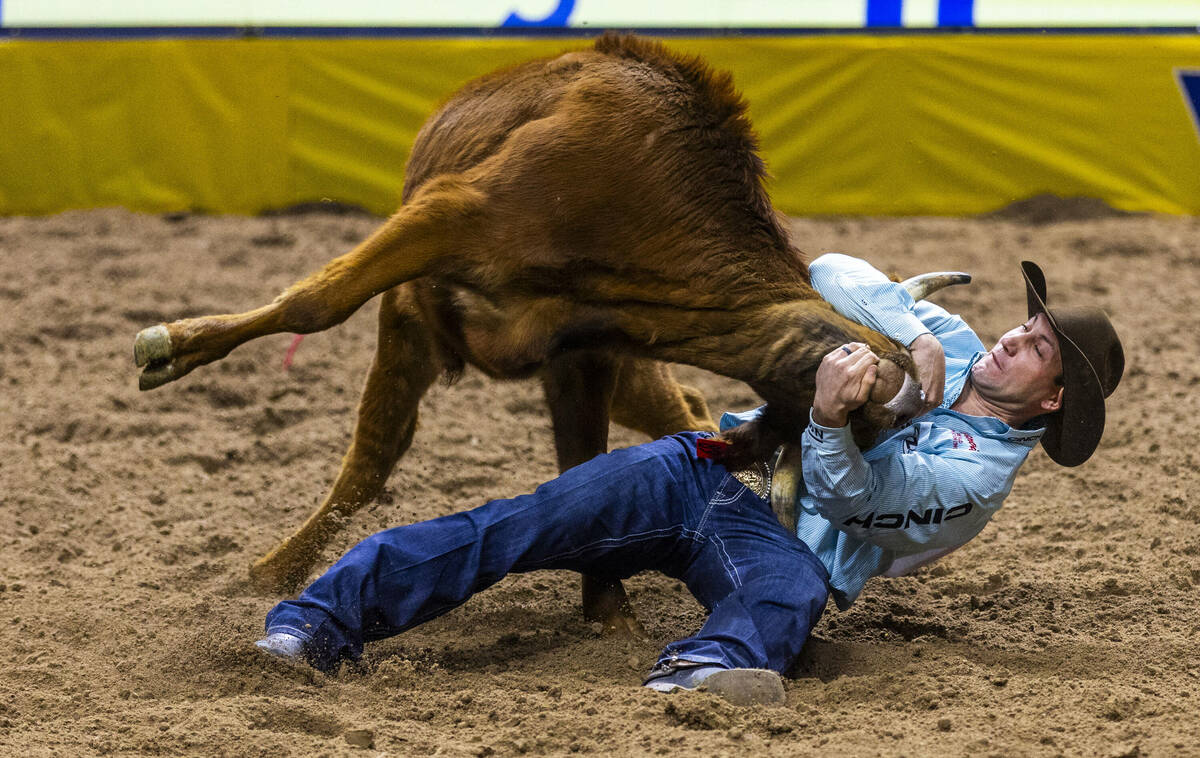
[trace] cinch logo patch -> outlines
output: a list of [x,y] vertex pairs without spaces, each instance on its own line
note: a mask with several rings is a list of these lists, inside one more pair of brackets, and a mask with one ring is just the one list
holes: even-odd
[[1200,137],[1200,71],[1194,70],[1182,70],[1176,69],[1176,74],[1183,96],[1186,105],[1198,134]]
[[843,526],[859,526],[865,529],[874,527],[879,528],[906,529],[915,524],[920,525],[939,524],[966,515],[971,512],[973,506],[970,502],[947,509],[942,508],[928,509],[921,513],[911,510],[904,514],[895,513],[879,515],[871,513],[862,518],[852,517],[843,522]]

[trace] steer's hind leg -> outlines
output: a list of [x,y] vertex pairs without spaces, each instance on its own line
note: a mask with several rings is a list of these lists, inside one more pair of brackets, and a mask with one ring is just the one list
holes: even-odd
[[703,394],[696,389],[678,382],[668,364],[648,359],[625,356],[622,361],[613,398],[611,414],[613,421],[628,428],[643,432],[653,439],[681,431],[717,431]]
[[298,530],[251,567],[251,579],[258,588],[273,593],[288,591],[305,579],[321,550],[346,518],[374,499],[381,491],[395,463],[410,445],[416,426],[419,400],[441,372],[443,364],[439,358],[432,337],[413,300],[411,285],[404,285],[387,292],[381,302],[377,351],[359,404],[358,417],[353,439],[332,489],[322,504]]
[[[571,352],[553,359],[543,373],[543,386],[552,418],[558,466],[562,472],[607,451],[609,410],[616,381],[617,358],[598,352]],[[636,618],[622,583],[617,579],[585,575],[582,580],[583,610],[586,619],[600,622],[607,633],[644,637],[645,633]]]
[[422,276],[441,266],[459,250],[470,246],[478,227],[477,220],[485,199],[479,188],[458,177],[444,177],[427,183],[392,217],[354,250],[329,262],[323,268],[292,286],[268,305],[240,314],[218,315],[186,319],[144,329],[134,340],[135,365],[145,368],[139,378],[139,387],[146,391],[175,380],[199,366],[221,359],[240,344],[262,336],[283,332],[302,334],[325,330],[345,320],[370,298],[399,284]]

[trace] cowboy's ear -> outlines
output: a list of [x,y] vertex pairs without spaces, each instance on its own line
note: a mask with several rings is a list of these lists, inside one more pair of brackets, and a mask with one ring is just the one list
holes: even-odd
[[1041,401],[1040,408],[1045,412],[1049,413],[1054,412],[1060,409],[1062,404],[1063,391],[1064,387],[1058,387],[1053,395]]

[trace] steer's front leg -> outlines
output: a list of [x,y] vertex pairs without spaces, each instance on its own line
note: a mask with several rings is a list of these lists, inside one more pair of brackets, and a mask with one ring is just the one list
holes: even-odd
[[411,284],[392,289],[381,298],[377,350],[362,394],[353,438],[332,488],[319,508],[293,533],[251,566],[250,577],[256,588],[269,593],[289,592],[305,579],[327,544],[348,518],[376,498],[383,489],[396,462],[409,449],[417,424],[419,400],[443,370],[444,364],[436,348],[430,330],[415,303]]
[[[610,411],[618,374],[617,358],[602,351],[577,351],[561,355],[551,360],[541,376],[553,424],[557,460],[560,473],[607,451]],[[644,629],[637,619],[621,580],[585,575],[582,580],[582,602],[585,619],[600,623],[605,633],[621,636],[645,637]]]

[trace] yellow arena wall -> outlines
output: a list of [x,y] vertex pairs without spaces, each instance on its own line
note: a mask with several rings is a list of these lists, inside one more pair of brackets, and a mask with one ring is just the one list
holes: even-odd
[[[1121,209],[1186,214],[1200,213],[1200,141],[1179,73],[1200,72],[1200,36],[1154,34],[930,34],[668,39],[668,44],[730,71],[748,99],[772,178],[770,190],[779,208],[790,214],[978,214],[1039,193],[1100,198]],[[464,81],[500,66],[588,45],[585,39],[462,38],[295,38],[90,40],[21,40],[0,41],[0,214],[45,214],[72,208],[115,206],[154,212],[192,209],[247,214],[321,199],[356,204],[383,215],[396,208],[409,149],[423,120]]]

